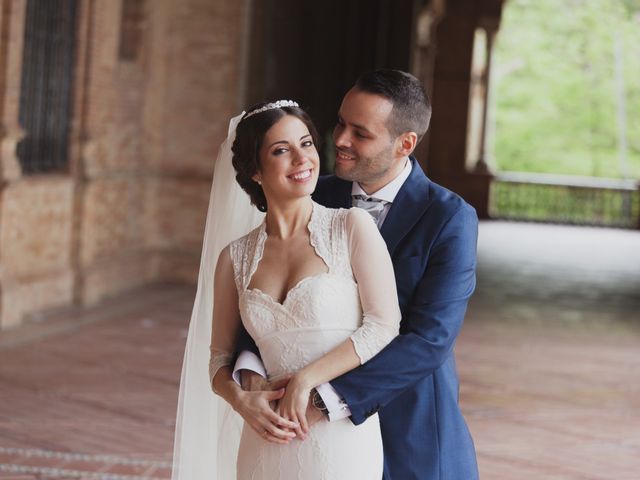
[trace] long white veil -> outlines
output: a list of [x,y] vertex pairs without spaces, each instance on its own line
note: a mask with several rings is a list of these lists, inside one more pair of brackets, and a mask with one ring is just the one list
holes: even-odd
[[231,480],[236,478],[235,465],[241,430],[242,420],[223,399],[213,393],[210,386],[208,366],[209,362],[213,305],[213,282],[215,266],[221,250],[231,241],[244,235],[260,224],[265,215],[251,205],[248,195],[243,191],[235,180],[231,149],[235,136],[237,126],[245,112],[230,120],[227,139],[221,145],[215,167],[206,223],[197,290],[190,323],[182,371],[175,432],[172,480]]

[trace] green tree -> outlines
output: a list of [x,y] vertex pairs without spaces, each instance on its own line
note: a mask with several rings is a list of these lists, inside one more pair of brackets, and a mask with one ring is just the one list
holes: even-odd
[[614,44],[617,35],[623,47],[629,171],[632,177],[640,179],[640,0],[511,0],[506,3],[501,28],[497,38],[493,69],[493,96],[495,104],[495,155],[498,168],[504,170],[610,177],[620,177],[623,173],[619,164]]

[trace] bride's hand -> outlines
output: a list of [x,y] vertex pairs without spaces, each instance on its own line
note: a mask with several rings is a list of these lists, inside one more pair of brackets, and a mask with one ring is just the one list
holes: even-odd
[[272,442],[282,444],[287,444],[292,439],[296,437],[295,431],[299,431],[299,425],[293,421],[289,420],[278,414],[273,410],[270,404],[283,398],[285,391],[282,387],[281,389],[272,391],[239,391],[235,400],[233,407],[242,417],[253,430],[265,439]]
[[[240,373],[241,383],[242,389],[246,391],[270,391],[283,389],[286,387],[292,376],[291,374],[280,376],[275,379],[269,380],[266,379],[254,371],[242,369]],[[269,403],[273,410],[277,412],[277,401],[273,401]]]
[[300,425],[294,430],[303,440],[309,432],[309,427],[306,416],[306,412],[310,397],[311,387],[307,385],[304,378],[299,374],[294,374],[287,386],[284,395],[279,401],[277,411],[283,417]]

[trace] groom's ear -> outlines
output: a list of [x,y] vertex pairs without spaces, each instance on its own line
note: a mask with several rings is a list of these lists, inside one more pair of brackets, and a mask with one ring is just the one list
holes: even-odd
[[414,150],[417,144],[418,138],[416,132],[406,132],[397,137],[396,141],[397,149],[397,153],[401,156],[409,156]]

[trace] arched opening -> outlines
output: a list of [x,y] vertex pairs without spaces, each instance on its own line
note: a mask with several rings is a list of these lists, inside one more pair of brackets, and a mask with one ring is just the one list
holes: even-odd
[[505,4],[500,31],[481,25],[476,36],[472,73],[467,150],[467,166],[476,170],[491,168],[497,176],[492,183],[489,211],[492,217],[500,218],[637,228],[640,217],[640,84],[636,81],[640,74],[640,2],[613,0],[583,1],[579,0],[543,1],[512,0]]

